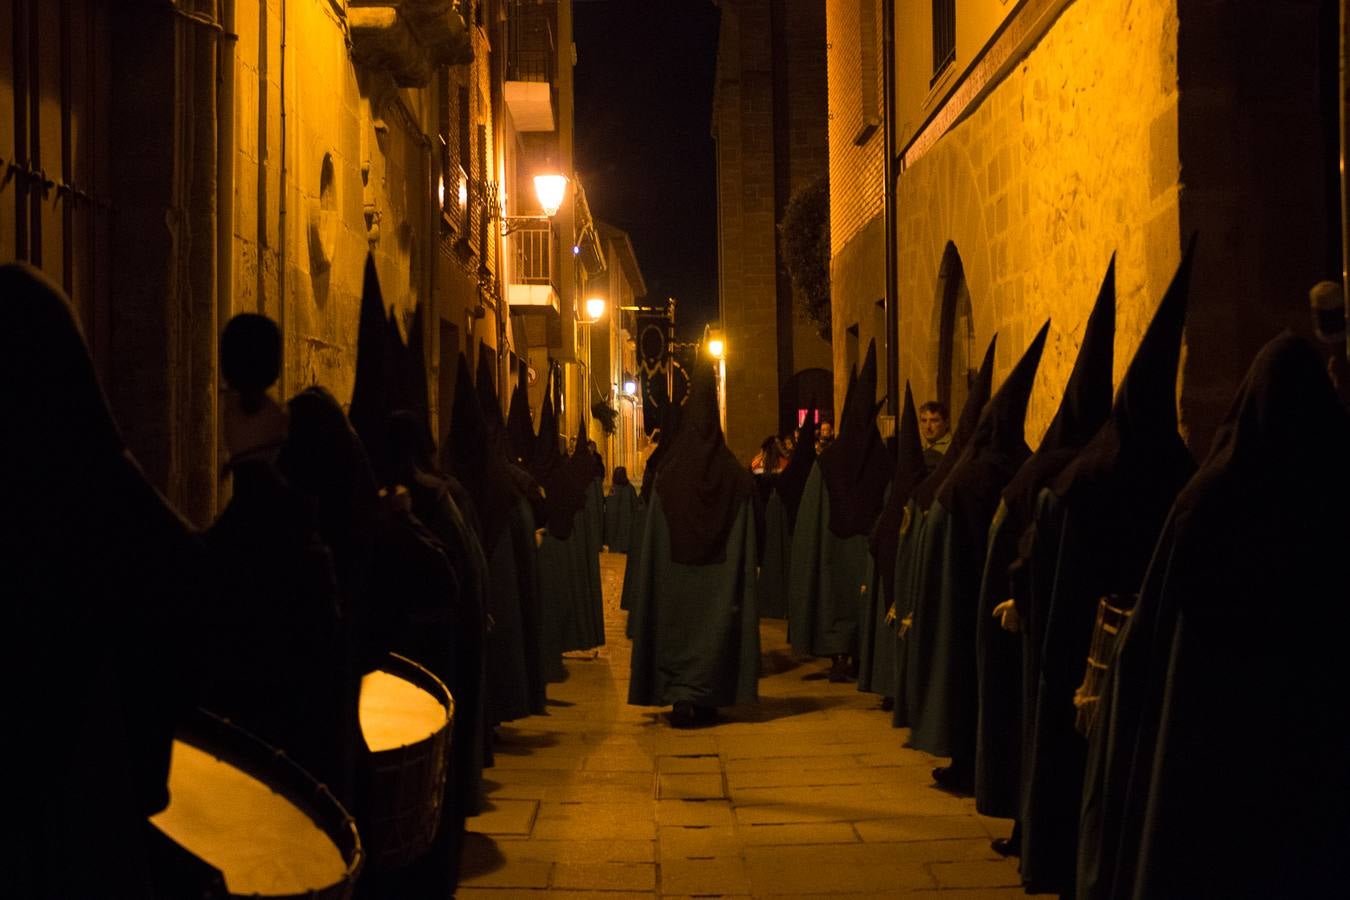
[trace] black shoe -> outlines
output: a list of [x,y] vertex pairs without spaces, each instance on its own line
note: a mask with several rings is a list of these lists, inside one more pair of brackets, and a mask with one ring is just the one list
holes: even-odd
[[969,795],[973,793],[973,777],[970,772],[953,765],[935,768],[932,772],[933,780],[939,788],[957,794]]
[[719,718],[717,708],[694,705],[693,710],[694,719],[697,725],[715,725]]
[[1013,837],[1006,838],[996,838],[991,841],[991,847],[995,853],[1002,857],[1006,858],[1012,856],[1020,857],[1020,849],[1019,842],[1015,841]]
[[674,704],[672,709],[668,716],[671,726],[677,728],[691,728],[698,724],[698,716],[694,705],[687,701],[681,701]]
[[880,710],[884,712],[890,712],[894,710],[895,704],[895,698],[887,696],[882,698],[880,706]]
[[832,664],[829,675],[829,681],[832,683],[843,683],[849,681],[849,664],[847,655],[838,655],[833,657]]

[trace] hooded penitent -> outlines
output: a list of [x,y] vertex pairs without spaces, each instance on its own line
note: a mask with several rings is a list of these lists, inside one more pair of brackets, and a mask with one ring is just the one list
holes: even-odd
[[494,547],[503,535],[514,493],[505,470],[506,460],[494,452],[492,433],[475,388],[466,357],[459,355],[450,431],[442,451],[443,466],[463,483],[471,495],[478,520],[482,528],[481,540],[485,552],[490,558]]
[[1024,417],[1050,323],[1046,322],[985,408],[974,431],[939,490],[924,525],[923,554],[932,556],[920,564],[927,577],[918,595],[910,638],[918,676],[910,744],[935,755],[952,757],[957,784],[973,777],[978,699],[975,658],[975,616],[990,524],[1002,490],[1030,453],[1024,439]]
[[719,561],[724,557],[727,535],[738,509],[748,499],[753,485],[749,473],[740,465],[726,445],[722,433],[712,377],[699,366],[679,431],[670,450],[670,458],[661,469],[656,486],[669,530],[671,561],[685,565],[698,565]]
[[391,396],[398,392],[395,384],[404,382],[403,376],[395,371],[400,362],[391,351],[388,322],[373,253],[366,258],[358,327],[355,378],[348,414],[352,427],[361,438],[370,459],[378,467],[384,457],[383,434],[389,414],[397,408],[391,405]]
[[686,702],[708,708],[753,701],[756,697],[760,663],[753,534],[750,505],[751,477],[723,443],[711,366],[697,366],[681,426],[658,476],[636,577],[629,623],[634,644],[628,702],[639,705],[660,705]]
[[611,552],[629,553],[638,495],[628,479],[626,467],[617,465],[613,473],[610,492],[604,502],[604,542]]
[[787,518],[789,534],[795,528],[796,516],[806,482],[816,462],[816,409],[813,401],[800,430],[800,435],[794,447],[787,466],[777,477],[775,489],[782,501]]
[[11,835],[5,886],[16,896],[104,896],[112,883],[125,892],[150,894],[142,836],[146,818],[169,802],[166,786],[175,720],[194,704],[195,616],[205,602],[209,585],[198,539],[147,480],[123,446],[67,298],[43,274],[22,264],[0,265],[0,418],[8,429],[0,447],[0,565],[3,571],[7,671],[16,679],[40,673],[41,683],[14,690],[6,709],[7,753],[15,774],[7,791],[7,808],[25,823]]
[[899,422],[896,462],[887,501],[869,538],[869,547],[883,579],[885,600],[887,606],[894,601],[893,575],[903,513],[915,490],[926,475],[921,437],[911,387],[906,381],[904,405]]
[[1038,889],[1068,890],[1072,883],[1085,747],[1075,728],[1074,692],[1083,679],[1099,598],[1114,596],[1113,605],[1132,606],[1170,504],[1196,467],[1177,431],[1176,383],[1194,244],[1192,240],[1123,377],[1108,421],[1055,480],[1036,520],[1036,531],[1059,534],[1051,606],[1046,617],[1035,718],[1030,723],[1029,753],[1024,757],[1024,800],[1022,818],[1023,882]]
[[860,624],[858,689],[895,698],[897,637],[895,630],[886,620],[888,611],[894,602],[894,577],[903,515],[915,489],[926,474],[923,447],[912,393],[908,381],[905,387],[905,399],[898,426],[896,463],[887,500],[869,537],[869,550],[875,562],[876,576],[873,580],[870,616],[865,609]]
[[[1350,544],[1350,422],[1336,397],[1316,349],[1287,333],[1270,342],[1257,356],[1203,465],[1177,498],[1124,636],[1115,696],[1134,701],[1097,727],[1114,754],[1132,757],[1117,786],[1125,793],[1121,846],[1129,850],[1115,869],[1113,897],[1317,897],[1337,893],[1350,875],[1344,840],[1350,833],[1350,770],[1345,763],[1350,737],[1350,707],[1345,702],[1344,641],[1350,622],[1345,553]],[[1235,738],[1256,716],[1264,741]]]
[[886,487],[894,465],[876,427],[876,401],[877,369],[875,341],[871,341],[855,388],[847,398],[836,441],[821,454],[819,463],[830,501],[829,528],[837,537],[844,538],[870,534],[883,505]]
[[[980,684],[980,716],[975,781],[977,807],[983,814],[1016,819],[1020,811],[1023,708],[1034,714],[1035,692],[1024,701],[1023,663],[1039,659],[1039,644],[1031,620],[1030,608],[1035,602],[1029,574],[1037,567],[1026,562],[1015,564],[1020,546],[1031,547],[1035,533],[1029,528],[1039,492],[1077,453],[1108,418],[1111,404],[1115,303],[1114,261],[1113,257],[1085,326],[1079,350],[1057,411],[1038,448],[1002,491],[1002,506],[994,515],[977,619],[977,648]],[[1004,631],[993,613],[995,606],[1012,597],[1021,616],[1021,635]]]
[[506,427],[513,459],[521,465],[530,466],[534,454],[535,436],[529,404],[526,367],[522,361],[519,368],[519,375],[511,398]]

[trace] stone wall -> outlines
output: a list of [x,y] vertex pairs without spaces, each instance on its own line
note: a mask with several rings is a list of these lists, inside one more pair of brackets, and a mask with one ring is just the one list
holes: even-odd
[[1028,413],[1027,439],[1035,447],[1058,403],[1110,253],[1117,252],[1117,380],[1124,369],[1179,260],[1181,243],[1177,105],[1177,14],[1171,4],[1142,4],[1121,0],[1077,0],[1039,43],[973,111],[900,176],[898,189],[900,340],[900,378],[911,380],[916,396],[935,396],[941,309],[937,270],[948,241],[954,242],[964,264],[974,318],[976,359],[994,331],[999,334],[995,384],[1001,380],[1047,316],[1053,323]]

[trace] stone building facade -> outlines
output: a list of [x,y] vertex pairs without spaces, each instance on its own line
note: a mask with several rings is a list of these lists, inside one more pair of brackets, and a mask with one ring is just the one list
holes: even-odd
[[1180,417],[1192,449],[1201,454],[1255,350],[1283,327],[1306,327],[1308,286],[1340,273],[1336,162],[1336,3],[1332,0],[1292,0],[1288,3],[1096,0],[1031,0],[1016,7],[990,1],[954,4],[955,36],[946,65],[934,58],[936,5],[924,0],[896,0],[897,93],[894,117],[902,171],[898,179],[899,367],[919,395],[937,395],[961,405],[966,379],[992,333],[999,333],[996,380],[1002,377],[1047,316],[1053,322],[1028,416],[1028,440],[1034,445],[1056,407],[1101,277],[1113,252],[1117,253],[1117,378],[1124,370],[1192,232],[1199,239],[1180,381]]
[[719,0],[721,15],[712,124],[718,176],[719,306],[727,346],[725,395],[728,445],[739,458],[750,460],[764,437],[793,427],[800,397],[809,391],[812,375],[828,386],[831,346],[795,313],[792,285],[782,264],[776,229],[792,193],[826,174],[828,165],[825,51],[825,6],[817,0]]
[[[421,309],[434,428],[441,437],[448,422],[457,354],[485,347],[496,356],[499,386],[511,388],[518,358],[544,377],[555,359],[576,365],[576,285],[605,265],[576,180],[552,221],[540,215],[530,181],[543,167],[571,177],[570,0],[402,0],[208,0],[40,3],[33,0],[0,1],[0,167],[0,258],[30,260],[66,288],[82,318],[99,372],[127,441],[156,483],[193,521],[209,523],[222,499],[217,342],[222,325],[238,311],[264,312],[280,324],[285,346],[279,396],[319,383],[344,403],[351,397],[359,305],[366,254],[373,253],[387,307],[409,333],[415,310]],[[553,237],[547,253],[522,256],[504,224],[518,215]],[[552,303],[516,305],[513,283],[524,280],[525,261],[534,262]],[[535,403],[541,400],[545,378],[536,376]],[[573,416],[586,408],[578,385]]]

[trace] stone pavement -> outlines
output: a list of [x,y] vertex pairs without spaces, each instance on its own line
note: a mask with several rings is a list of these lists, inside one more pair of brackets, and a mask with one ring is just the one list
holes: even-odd
[[488,811],[469,822],[460,898],[557,898],[793,897],[865,898],[903,896],[955,900],[1023,897],[1015,865],[990,851],[990,837],[1007,835],[1008,823],[978,816],[972,800],[954,797],[931,787],[932,757],[901,747],[905,732],[893,730],[876,697],[826,680],[827,661],[793,658],[780,620],[762,626],[764,672],[759,705],[727,709],[716,727],[687,731],[671,729],[659,710],[626,705],[630,652],[618,603],[624,556],[603,553],[607,645],[590,659],[568,658],[569,680],[549,687],[549,713],[501,727],[495,768],[487,771]]

